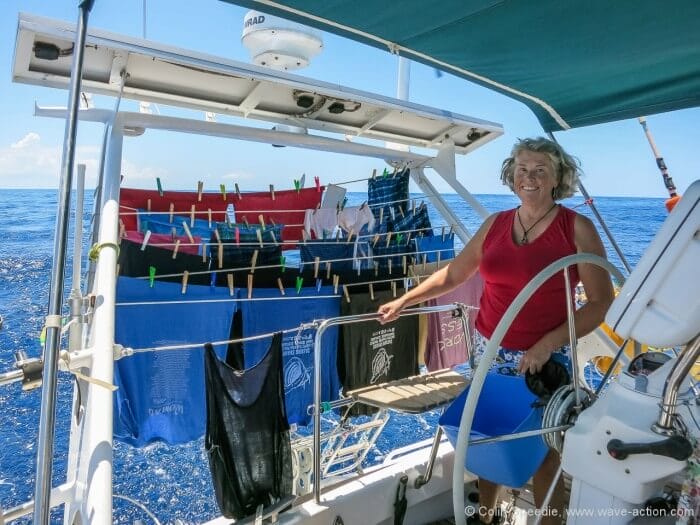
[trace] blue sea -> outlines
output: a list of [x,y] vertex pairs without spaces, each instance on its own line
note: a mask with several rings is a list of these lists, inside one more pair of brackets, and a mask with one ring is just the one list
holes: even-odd
[[[0,315],[5,319],[0,333],[0,373],[13,370],[14,353],[22,349],[31,357],[41,355],[39,336],[47,307],[52,257],[57,192],[46,190],[0,190]],[[115,441],[114,462],[114,493],[139,501],[164,523],[179,519],[190,524],[218,516],[202,439],[194,442],[179,446],[152,445],[138,450]],[[0,387],[0,507],[6,509],[33,499],[34,470],[39,416],[40,390],[22,392],[19,383]],[[634,266],[666,216],[663,199],[600,197],[594,201],[630,263]],[[414,440],[432,437],[437,415],[430,414],[421,419],[395,415],[367,460],[375,463],[392,449]],[[72,385],[71,376],[60,372],[53,481],[56,486],[65,480]],[[115,497],[115,523],[131,523],[137,519],[152,522],[144,512],[123,498]],[[446,199],[471,232],[478,228],[481,220],[455,195],[447,195]],[[478,195],[483,205],[492,212],[513,207],[517,202],[516,197],[504,195]],[[591,217],[589,208],[579,196],[564,203]],[[620,261],[604,237],[609,259],[621,269]],[[87,192],[85,203],[86,220],[92,211],[92,192]],[[359,193],[350,195],[350,203],[361,203],[366,197]],[[58,510],[51,515],[57,523],[63,516]],[[437,216],[432,216],[434,226],[444,224]],[[87,238],[88,227],[86,222],[84,238]],[[65,275],[71,276],[70,264]]]

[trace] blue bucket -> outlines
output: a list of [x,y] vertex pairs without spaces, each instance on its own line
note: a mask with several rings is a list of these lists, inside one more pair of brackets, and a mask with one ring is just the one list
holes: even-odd
[[[488,373],[477,404],[471,432],[471,439],[477,439],[540,429],[542,420],[542,408],[531,408],[537,398],[528,389],[522,376],[505,375],[496,369]],[[471,472],[492,482],[516,488],[523,486],[540,467],[549,449],[540,435],[515,440],[470,446],[465,467]],[[441,417],[439,422],[452,445],[456,444],[461,416],[469,389],[469,387],[455,399]]]

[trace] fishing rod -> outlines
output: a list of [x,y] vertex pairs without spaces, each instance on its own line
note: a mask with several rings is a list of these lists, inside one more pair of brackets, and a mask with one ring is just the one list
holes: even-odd
[[663,158],[657,148],[650,131],[647,126],[646,121],[646,117],[639,117],[638,119],[645,133],[656,160],[657,165],[660,171],[669,194],[669,198],[665,201],[665,205],[668,211],[671,212],[681,197],[678,193],[671,177],[668,172],[668,169]]

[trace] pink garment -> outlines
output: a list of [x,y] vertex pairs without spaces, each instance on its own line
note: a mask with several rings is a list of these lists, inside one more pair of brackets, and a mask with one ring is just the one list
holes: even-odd
[[[202,237],[193,236],[194,244],[192,244],[187,236],[173,236],[169,234],[155,234],[151,233],[149,240],[148,245],[173,251],[177,240],[181,241],[178,248],[178,252],[195,255],[199,255],[202,244]],[[124,238],[135,243],[142,244],[145,237],[145,233],[138,231],[126,231]]]
[[374,215],[367,205],[364,205],[360,207],[346,207],[338,214],[338,225],[347,232],[353,231],[355,234],[359,234],[363,226],[367,225],[369,233],[374,231],[375,221]]
[[[452,367],[466,362],[468,358],[467,346],[462,326],[462,321],[458,318],[453,318],[451,312],[443,312],[428,315],[428,336],[425,357],[426,365],[429,371],[433,371]],[[484,282],[478,272],[452,291],[438,298],[427,301],[426,306],[444,305],[452,303],[461,303],[478,309]],[[474,329],[476,310],[467,310],[470,337]]]

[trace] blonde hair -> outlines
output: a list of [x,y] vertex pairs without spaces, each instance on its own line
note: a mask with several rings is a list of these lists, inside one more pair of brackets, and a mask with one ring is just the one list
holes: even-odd
[[502,183],[514,191],[514,169],[516,156],[522,151],[528,151],[547,154],[557,178],[558,184],[553,191],[553,199],[557,200],[572,197],[578,188],[578,178],[583,174],[578,160],[565,152],[559,144],[543,137],[520,139],[512,148],[510,157],[503,161],[500,176]]

